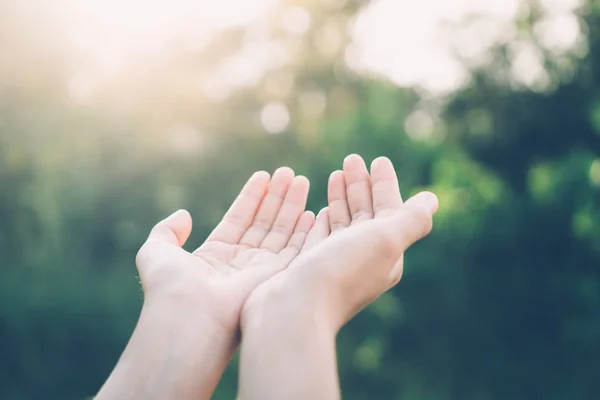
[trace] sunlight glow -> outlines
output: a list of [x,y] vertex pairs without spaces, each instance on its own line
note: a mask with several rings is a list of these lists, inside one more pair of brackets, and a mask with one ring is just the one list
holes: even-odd
[[579,24],[576,18],[570,13],[565,12],[561,13],[556,13],[544,19],[536,24],[535,33],[538,38],[545,47],[558,53],[563,52],[575,46],[581,33]]
[[515,82],[530,88],[536,88],[541,89],[549,84],[549,78],[543,65],[543,56],[539,49],[529,43],[517,43],[511,47],[513,61],[511,67],[511,73]]
[[288,32],[296,35],[300,36],[307,32],[311,24],[311,17],[309,13],[304,9],[296,6],[297,7],[289,7],[284,11],[282,20],[281,21],[281,27]]
[[[268,71],[283,67],[293,58],[288,44],[275,42],[268,34],[270,17],[277,14],[279,28],[293,36],[305,35],[314,22],[307,8],[274,0],[58,0],[60,10],[66,15],[66,24],[78,59],[83,61],[76,69],[69,90],[74,100],[82,102],[91,97],[99,84],[97,77],[114,75],[129,67],[130,58],[150,54],[155,62],[170,43],[181,40],[200,49],[224,29],[243,26],[249,29],[240,51],[219,61],[215,67],[198,77],[198,86],[208,99],[217,102],[225,101],[235,89],[256,85]],[[449,93],[469,82],[469,69],[488,65],[492,58],[490,48],[499,43],[509,43],[511,70],[515,83],[531,87],[541,87],[548,81],[539,51],[532,48],[530,39],[523,41],[515,27],[515,21],[530,12],[527,3],[520,0],[372,0],[348,25],[352,43],[345,49],[345,26],[332,19],[321,24],[315,34],[315,48],[330,60],[344,53],[347,64],[361,74],[372,74],[386,78],[400,86],[416,86],[434,94]],[[560,56],[579,44],[582,28],[572,11],[582,6],[582,0],[539,0],[546,11],[534,28],[535,39],[551,53]],[[330,0],[331,6],[344,4],[344,0]]]
[[260,117],[262,125],[267,132],[273,134],[283,133],[288,126],[290,121],[290,117],[288,109],[283,103],[274,102],[266,105],[262,110]]
[[[539,51],[531,48],[534,43],[520,43],[520,37],[515,28],[515,21],[530,11],[527,3],[517,0],[423,0],[416,2],[397,0],[375,0],[358,17],[352,31],[355,40],[347,53],[348,65],[360,72],[373,73],[387,77],[400,86],[420,86],[430,92],[439,93],[449,92],[463,85],[468,78],[467,67],[481,67],[491,62],[490,48],[499,43],[511,43],[513,58],[512,73],[516,82],[532,88],[540,88],[548,83]],[[582,0],[541,0],[545,16],[535,26],[535,34],[540,43],[557,57],[578,46],[581,35],[581,27],[573,12],[584,4]],[[470,21],[467,16],[478,16]]]
[[435,127],[435,122],[429,114],[422,110],[416,110],[410,115],[406,118],[405,125],[405,129],[407,134],[411,139],[416,140],[424,140],[428,139],[431,135]]
[[76,50],[82,54],[92,57],[94,63],[107,72],[120,70],[127,61],[127,55],[157,51],[175,37],[184,37],[187,41],[204,42],[217,30],[247,24],[265,14],[274,2],[270,0],[180,0],[163,1],[157,0],[62,0],[62,7],[68,16],[67,21]]
[[169,130],[168,135],[172,149],[175,152],[182,155],[194,155],[202,148],[202,134],[194,127],[190,125],[178,125]]
[[454,90],[463,84],[467,78],[467,71],[456,59],[447,37],[442,36],[444,25],[458,24],[466,14],[480,15],[486,19],[485,24],[477,28],[483,35],[477,36],[463,35],[460,45],[467,46],[465,53],[480,57],[488,48],[502,34],[519,10],[520,1],[516,0],[492,0],[483,2],[479,0],[422,0],[417,2],[392,0],[379,0],[374,2],[359,15],[353,30],[354,36],[352,66],[358,70],[369,71],[389,77],[397,84],[403,86],[420,85],[431,92],[444,92]]

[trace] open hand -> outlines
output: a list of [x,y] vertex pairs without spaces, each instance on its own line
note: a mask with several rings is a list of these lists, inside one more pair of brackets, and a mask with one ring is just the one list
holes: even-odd
[[229,332],[236,332],[242,307],[247,297],[257,286],[285,268],[299,253],[314,222],[314,213],[304,211],[310,184],[304,176],[294,177],[294,172],[287,167],[275,171],[272,180],[267,172],[257,172],[248,181],[220,223],[204,243],[191,254],[182,248],[192,231],[192,221],[188,212],[180,210],[156,225],[138,254],[137,263],[146,299],[174,299],[187,306],[192,305],[197,312],[207,314]]
[[319,213],[300,256],[293,261],[287,270],[275,276],[258,288],[249,299],[244,309],[244,324],[249,321],[265,307],[280,307],[285,304],[290,314],[295,306],[323,314],[334,330],[338,329],[358,312],[384,292],[399,282],[403,271],[403,253],[411,245],[428,234],[432,227],[432,216],[438,208],[437,198],[432,193],[424,192],[418,194],[404,203],[399,190],[397,177],[392,164],[387,158],[379,158],[372,163],[370,175],[362,158],[355,154],[346,158],[342,171],[335,171],[330,178],[328,192],[329,206]]

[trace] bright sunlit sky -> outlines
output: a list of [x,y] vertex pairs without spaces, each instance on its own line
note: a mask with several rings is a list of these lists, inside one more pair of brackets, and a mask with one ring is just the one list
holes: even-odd
[[251,23],[268,12],[275,2],[268,0],[161,0],[63,0],[74,42],[80,51],[91,54],[108,68],[117,68],[130,52],[144,52],[157,50],[171,38],[178,36],[203,43],[211,34],[220,29]]
[[[456,59],[456,53],[475,65],[485,63],[487,50],[493,43],[500,41],[517,41],[511,22],[528,10],[517,0],[374,0],[360,13],[350,27],[354,40],[347,52],[346,61],[356,70],[381,75],[402,86],[420,85],[433,92],[445,92],[458,88],[467,78],[467,73]],[[64,4],[63,10],[73,42],[79,52],[91,58],[100,69],[110,71],[126,67],[128,54],[158,51],[165,42],[176,36],[185,38],[200,45],[220,29],[239,25],[256,24],[279,4],[277,0],[62,0]],[[555,52],[565,51],[576,44],[581,29],[571,12],[581,4],[581,0],[540,0],[550,12],[535,32],[538,40]],[[515,73],[524,84],[531,85],[543,78],[540,55],[524,41],[514,47]],[[450,30],[443,27],[453,23],[457,24],[465,15],[476,15],[485,17],[478,23]],[[301,34],[310,23],[306,15],[297,12],[289,23]],[[328,0],[339,3],[345,0]]]

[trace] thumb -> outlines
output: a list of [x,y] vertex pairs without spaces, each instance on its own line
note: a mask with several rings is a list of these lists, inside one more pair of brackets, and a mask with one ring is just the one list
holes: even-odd
[[439,207],[439,202],[437,196],[433,193],[426,191],[420,192],[414,196],[408,199],[404,204],[406,206],[411,206],[420,207],[426,210],[432,215],[436,213]]
[[184,210],[179,210],[157,224],[152,230],[147,240],[166,242],[180,247],[184,245],[191,233],[192,229],[192,218],[188,211]]
[[439,206],[438,198],[432,192],[421,192],[406,201],[401,207],[396,215],[392,218],[393,222],[392,224],[395,234],[399,241],[400,249],[403,252],[417,241],[425,237],[431,232],[433,225],[433,217]]

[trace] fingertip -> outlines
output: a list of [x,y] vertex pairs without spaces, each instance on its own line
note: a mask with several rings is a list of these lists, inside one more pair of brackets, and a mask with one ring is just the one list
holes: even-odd
[[439,207],[439,199],[434,193],[426,191],[421,193],[423,193],[423,204],[427,206],[430,210],[432,214],[434,214],[438,211]]
[[431,214],[435,214],[439,207],[439,201],[437,197],[434,193],[428,191],[420,192],[408,200],[407,200],[406,204],[410,204],[421,207],[426,208]]
[[345,157],[344,161],[343,162],[344,165],[352,163],[357,163],[357,162],[361,163],[365,163],[364,162],[363,158],[359,155],[355,153],[354,153]]
[[262,170],[255,172],[251,177],[250,179],[254,180],[258,180],[269,181],[271,177],[270,173],[266,171]]
[[371,166],[371,172],[373,172],[373,170],[378,170],[391,166],[393,169],[393,164],[389,158],[384,156],[380,156],[382,157],[378,157],[372,161]]
[[365,161],[360,155],[356,154],[351,154],[344,159],[343,165],[343,169],[345,173],[361,173],[358,171],[366,171],[368,175],[368,173]]
[[314,224],[315,220],[315,216],[313,212],[311,211],[304,211],[298,220],[296,224],[295,232],[306,232],[310,231],[310,230]]
[[[302,209],[304,209],[308,196],[310,189],[310,183],[306,177],[302,176],[294,177],[289,185],[285,199],[285,203],[292,203],[296,205],[302,204]],[[301,210],[297,209],[296,211],[299,215],[300,211]]]
[[331,197],[334,193],[337,197],[341,196],[345,197],[345,189],[346,183],[345,179],[344,172],[340,170],[336,170],[331,173],[329,178],[328,185],[328,194],[331,201]]
[[177,237],[180,246],[183,246],[189,237],[191,232],[193,223],[191,214],[186,209],[181,209],[172,215],[174,220],[172,228],[174,232]]
[[302,214],[301,219],[308,220],[306,221],[310,220],[312,225],[316,218],[315,214],[311,211],[307,210]]
[[285,166],[283,167],[277,168],[273,174],[273,179],[276,177],[281,177],[292,178],[296,175],[293,169],[289,167]]
[[437,212],[439,209],[439,199],[436,195],[435,197],[435,207],[432,208],[432,210],[433,214],[437,213]]
[[299,175],[294,178],[294,183],[299,184],[297,185],[303,186],[308,188],[310,186],[310,182],[308,178],[307,177],[302,175]]
[[343,171],[341,170],[334,170],[330,175],[329,180],[330,182],[335,180],[338,179],[343,178]]
[[189,237],[192,229],[192,218],[188,210],[180,209],[167,217],[157,224],[152,230],[149,236],[151,238],[172,243],[179,246],[183,246]]
[[326,216],[327,213],[329,208],[328,206],[324,207],[317,213],[317,214],[316,218],[321,218],[325,216]]
[[330,227],[328,212],[329,207],[323,207],[318,213],[308,234],[305,244],[304,250],[311,248],[325,238],[331,234]]
[[176,219],[179,221],[183,221],[189,224],[193,223],[192,222],[192,217],[190,213],[185,209],[179,209],[168,217],[168,219]]

